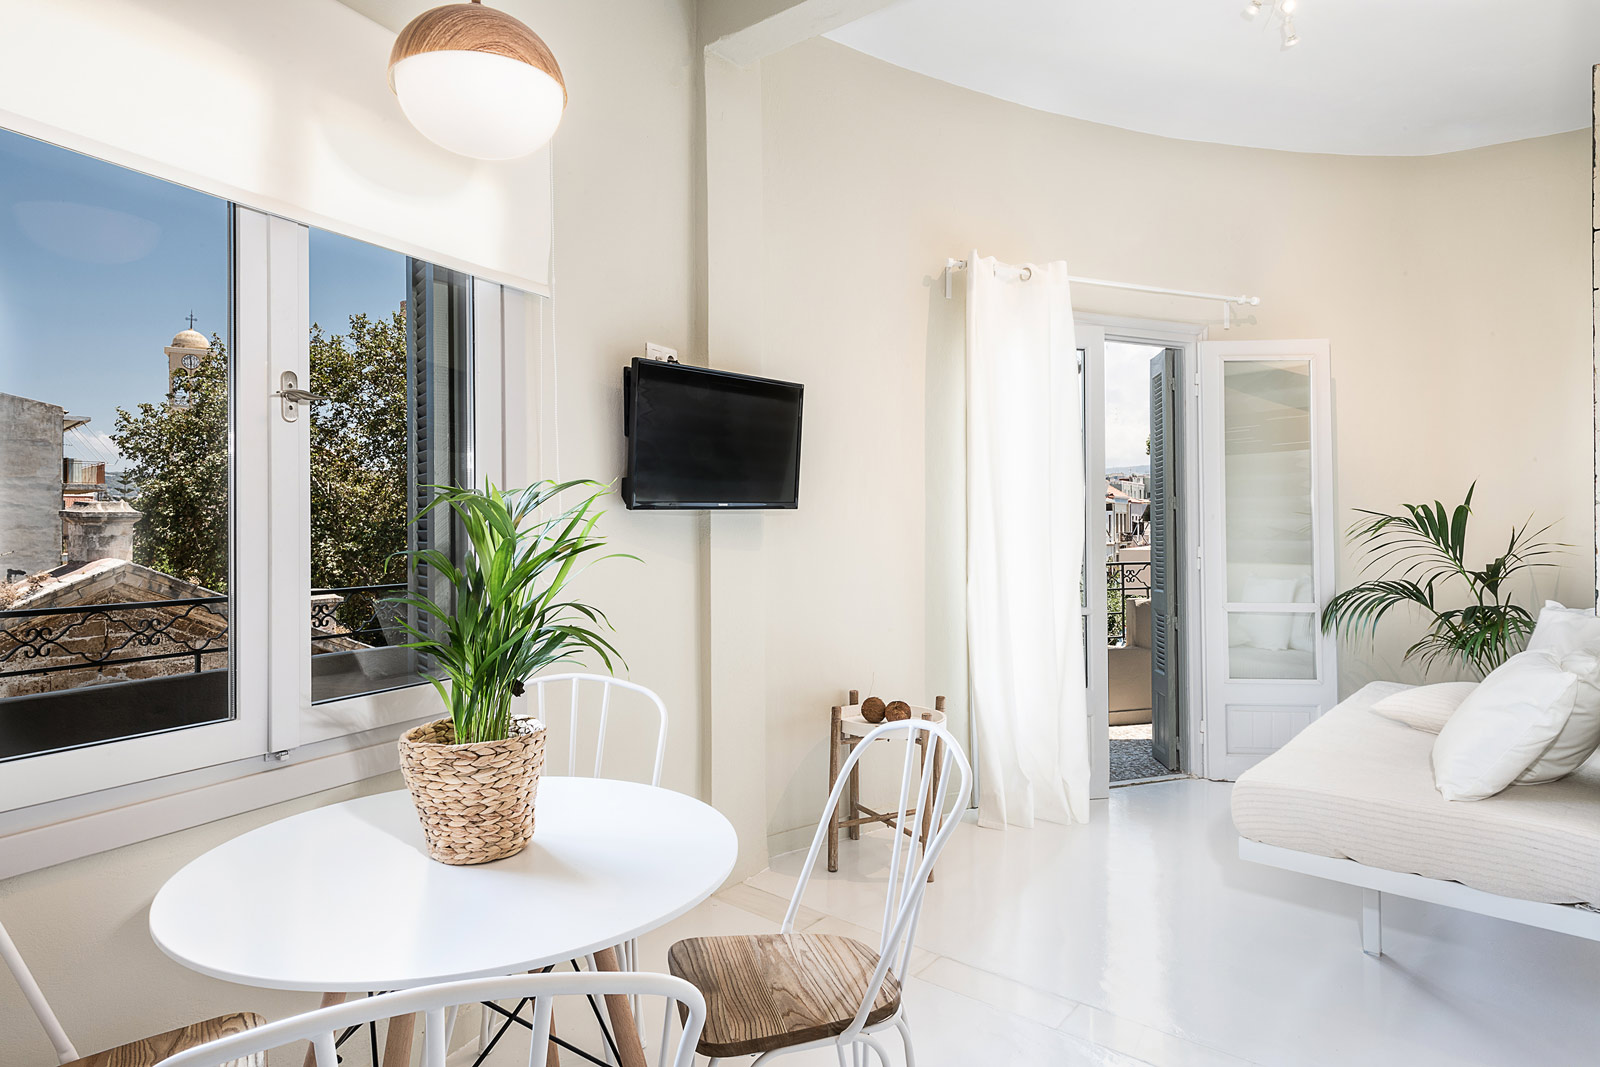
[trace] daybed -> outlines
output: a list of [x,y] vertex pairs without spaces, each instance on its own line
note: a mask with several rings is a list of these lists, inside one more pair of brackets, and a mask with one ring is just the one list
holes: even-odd
[[1436,735],[1400,724],[1370,711],[1375,701],[1407,687],[1394,683],[1372,683],[1318,719],[1280,750],[1240,777],[1231,799],[1241,858],[1364,887],[1363,950],[1381,955],[1381,894],[1391,893],[1600,940],[1600,756],[1566,778],[1550,784],[1512,787],[1486,800],[1446,802],[1434,786],[1430,757]]

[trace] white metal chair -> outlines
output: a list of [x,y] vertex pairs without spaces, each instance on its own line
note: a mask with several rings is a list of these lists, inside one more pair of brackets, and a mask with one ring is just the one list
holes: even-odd
[[[122,1067],[147,1067],[158,1062],[168,1053],[196,1046],[222,1036],[261,1026],[264,1020],[251,1013],[236,1013],[217,1017],[110,1049],[88,1058]],[[11,972],[51,1043],[61,1064],[75,1064],[82,1059],[57,1018],[4,926],[0,924],[0,958]]]
[[650,785],[659,786],[663,768],[667,730],[667,714],[664,702],[654,691],[635,683],[610,676],[584,673],[565,673],[534,677],[526,684],[531,688],[538,718],[550,726],[549,711],[554,709],[554,701],[546,702],[546,688],[568,685],[570,694],[568,709],[568,774],[581,775],[578,760],[581,717],[589,711],[581,698],[594,685],[600,692],[595,750],[591,777],[602,777],[607,734],[613,691],[623,691],[642,696],[654,708],[657,719],[656,746]]
[[[833,1046],[843,1067],[849,1049],[856,1067],[864,1067],[868,1048],[885,1067],[889,1062],[875,1035],[891,1027],[899,1031],[908,1067],[915,1065],[909,1026],[901,999],[899,977],[906,974],[929,874],[971,798],[971,766],[954,737],[942,726],[926,720],[912,719],[880,725],[852,750],[833,786],[779,934],[694,938],[677,942],[668,953],[669,971],[695,985],[706,997],[709,1012],[697,1050],[715,1065],[727,1057],[755,1055],[757,1064],[779,1055]],[[856,763],[875,740],[904,739],[905,753],[888,874],[882,932],[877,952],[848,937],[795,933],[795,923],[805,891]],[[931,811],[936,831],[924,841],[921,822]],[[773,987],[785,991],[780,1011],[774,1008],[768,994]],[[944,752],[919,766],[918,751]],[[954,803],[945,814],[953,783]]]
[[[666,998],[659,1067],[690,1067],[706,1013],[702,996],[691,984],[666,975],[643,973],[569,973],[561,972],[466,980],[383,994],[317,1010],[192,1048],[162,1061],[160,1067],[215,1067],[236,1062],[297,1041],[311,1041],[317,1067],[337,1067],[336,1035],[347,1028],[363,1026],[371,1021],[420,1013],[424,1014],[424,1040],[420,1067],[444,1067],[455,1013],[461,1005],[510,999],[534,1001],[529,1067],[546,1067],[554,998],[562,996],[660,996]],[[669,1042],[674,1009],[684,1021],[677,1043]]]
[[[642,705],[654,711],[656,729],[655,748],[649,785],[659,786],[663,771],[668,722],[665,704],[659,695],[645,686],[611,676],[577,672],[534,676],[527,681],[537,717],[549,727],[561,701],[561,688],[566,687],[567,773],[574,776],[584,776],[579,760],[581,738],[587,741],[584,724],[589,717],[597,716],[594,729],[594,757],[588,777],[602,777],[605,773],[608,730],[613,722],[613,693],[632,694],[634,705]],[[630,939],[616,948],[619,965],[624,972],[637,969],[637,941]],[[491,1029],[494,1019],[486,1012],[480,1032],[480,1051],[491,1041]],[[635,1017],[640,1016],[637,997],[630,1000]],[[585,960],[591,971],[596,969],[592,955]]]

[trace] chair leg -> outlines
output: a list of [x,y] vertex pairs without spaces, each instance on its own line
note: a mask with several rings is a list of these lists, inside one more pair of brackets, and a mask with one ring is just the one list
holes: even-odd
[[[323,993],[319,1005],[320,1009],[342,1004],[347,998],[347,993]],[[305,1058],[303,1067],[317,1067],[314,1047],[308,1047]]]
[[905,1067],[915,1067],[915,1059],[908,1020],[903,1015],[896,1022],[896,1027],[900,1034],[905,1054]]
[[[842,728],[842,707],[833,706],[831,716],[829,747],[829,780],[828,787],[830,796],[837,783],[841,762],[840,748]],[[836,805],[829,813],[827,867],[829,872],[838,872],[839,824],[840,818],[839,809]]]
[[[860,763],[851,769],[847,794],[847,803],[846,808],[852,821],[860,817],[859,792],[859,785]],[[859,840],[861,835],[861,828],[859,824],[849,827],[849,839],[854,840]]]
[[1363,889],[1362,926],[1362,944],[1363,952],[1372,957],[1379,958],[1383,955],[1381,909],[1382,895],[1380,891],[1372,889]]

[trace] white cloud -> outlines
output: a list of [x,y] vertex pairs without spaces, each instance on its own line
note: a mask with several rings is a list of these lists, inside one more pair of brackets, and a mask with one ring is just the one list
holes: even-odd
[[1105,459],[1107,468],[1138,466],[1150,462],[1145,446],[1150,432],[1149,411],[1149,361],[1161,349],[1149,346],[1111,343],[1106,345],[1105,388]]

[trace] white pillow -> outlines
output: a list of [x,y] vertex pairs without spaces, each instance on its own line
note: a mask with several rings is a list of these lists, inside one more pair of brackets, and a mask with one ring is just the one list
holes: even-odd
[[1600,655],[1600,619],[1593,610],[1568,608],[1555,601],[1547,601],[1540,613],[1527,645],[1528,651],[1551,650],[1560,655],[1576,651],[1586,651]]
[[[1520,783],[1533,784],[1553,782],[1577,770],[1600,748],[1600,670],[1579,673],[1579,688],[1573,712],[1558,736],[1540,757],[1516,780]],[[1600,665],[1600,618],[1591,610],[1567,608],[1555,601],[1547,601],[1539,616],[1535,629],[1529,640],[1529,650],[1550,652],[1563,658],[1583,654],[1594,656]]]
[[1465,699],[1441,730],[1433,746],[1432,759],[1436,787],[1447,800],[1481,800],[1500,792],[1529,770],[1553,743],[1573,713],[1580,686],[1579,673],[1593,673],[1597,667],[1594,657],[1579,652],[1560,660],[1552,652],[1536,650],[1515,655],[1494,671]]
[[1417,686],[1386,696],[1372,705],[1371,711],[1417,730],[1438,734],[1463,702],[1479,685],[1475,682],[1450,682]]
[[[1240,612],[1233,615],[1240,639],[1230,644],[1242,644],[1270,651],[1281,651],[1289,648],[1293,616],[1280,613],[1252,613]],[[1278,604],[1292,602],[1296,580],[1253,577],[1245,580],[1242,591],[1242,602],[1255,604]]]

